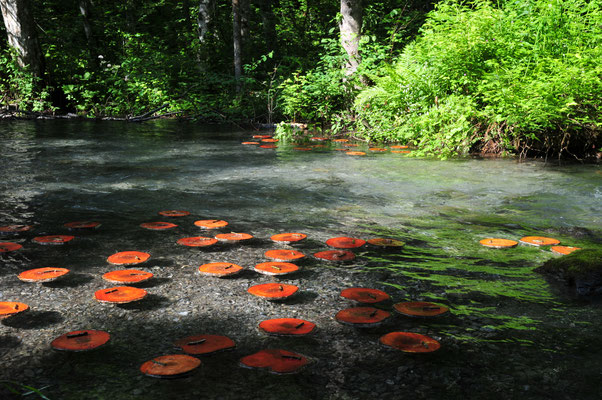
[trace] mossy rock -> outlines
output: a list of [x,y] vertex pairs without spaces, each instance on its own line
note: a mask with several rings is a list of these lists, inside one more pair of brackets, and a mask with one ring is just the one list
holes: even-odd
[[568,255],[548,260],[542,266],[537,268],[536,271],[564,282],[568,286],[575,289],[575,293],[579,296],[583,296],[602,295],[602,249],[586,249],[576,251]]

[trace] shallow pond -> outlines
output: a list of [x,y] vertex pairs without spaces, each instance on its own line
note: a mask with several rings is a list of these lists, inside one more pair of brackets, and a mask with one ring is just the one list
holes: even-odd
[[[24,244],[22,251],[0,254],[0,301],[24,301],[37,311],[27,320],[0,324],[0,355],[14,367],[3,369],[1,378],[41,388],[50,399],[85,398],[165,398],[165,393],[176,393],[183,398],[357,398],[477,398],[486,394],[492,398],[598,399],[601,378],[602,340],[599,330],[602,313],[599,303],[573,299],[532,270],[553,256],[549,249],[524,246],[502,250],[483,248],[477,241],[490,236],[517,240],[526,235],[552,236],[569,246],[599,247],[602,239],[602,172],[599,165],[552,165],[538,161],[486,160],[468,159],[448,161],[410,158],[403,154],[369,152],[362,158],[336,151],[334,143],[304,153],[287,144],[272,150],[240,144],[254,133],[213,128],[172,121],[139,124],[44,121],[0,124],[0,225],[34,224],[34,232],[1,239]],[[228,258],[248,268],[270,247],[269,236],[284,232],[302,232],[308,234],[307,254],[325,249],[324,240],[337,236],[395,238],[407,243],[402,250],[383,252],[360,250],[356,262],[342,266],[313,263],[297,282],[308,294],[298,304],[245,306],[244,288],[258,281],[252,275],[226,283],[231,308],[238,313],[213,322],[231,330],[240,323],[241,344],[223,367],[216,357],[209,361],[213,371],[187,381],[156,381],[138,375],[137,368],[146,358],[158,355],[148,348],[137,352],[134,340],[109,352],[79,358],[49,353],[47,340],[77,328],[101,326],[112,332],[144,331],[142,319],[164,333],[194,330],[196,313],[204,310],[180,276],[185,268],[203,262]],[[436,301],[450,306],[453,316],[434,321],[399,321],[372,331],[324,327],[315,338],[300,345],[257,338],[255,328],[243,326],[265,315],[282,315],[286,307],[335,325],[329,308],[345,307],[325,301],[338,301],[338,290],[363,283],[389,292],[394,302],[414,300]],[[121,308],[115,319],[91,300],[94,289],[105,287],[96,275],[107,270],[105,257],[122,250],[147,250],[157,260],[152,268],[160,274],[155,302],[146,309]],[[296,346],[318,361],[299,376],[274,377],[262,371],[238,371],[236,359],[258,349],[258,344]],[[213,218],[230,221],[229,230],[250,233],[260,240],[251,249],[229,248],[221,252],[191,254],[173,244],[177,238],[200,234],[192,221]],[[410,330],[435,336],[444,344],[438,356],[416,358],[369,349],[370,357],[345,355],[345,350],[361,352],[364,346],[378,347],[378,336],[393,330]],[[79,278],[61,286],[32,286],[16,280],[16,272],[48,265],[68,267],[79,273]],[[97,220],[103,224],[97,231],[82,233],[78,243],[68,247],[35,245],[32,236],[66,233],[65,221]],[[192,216],[175,221],[180,227],[168,233],[143,231],[139,223],[164,220],[156,212],[173,209],[190,211]],[[71,314],[65,309],[78,302],[73,293],[85,295]],[[158,343],[157,336],[147,333],[148,342]],[[168,295],[167,287],[183,294]],[[173,316],[168,309],[182,306]],[[323,336],[334,332],[341,338]],[[215,389],[206,389],[210,379]]]

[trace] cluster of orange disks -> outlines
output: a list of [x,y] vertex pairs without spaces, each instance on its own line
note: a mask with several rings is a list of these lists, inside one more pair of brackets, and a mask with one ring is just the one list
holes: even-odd
[[517,241],[508,239],[496,238],[488,238],[480,240],[479,243],[485,247],[496,248],[511,248],[515,247],[520,243],[525,245],[538,246],[550,246],[550,250],[554,253],[562,255],[567,255],[582,248],[567,246],[560,246],[560,241],[556,239],[547,237],[537,236],[525,236]]

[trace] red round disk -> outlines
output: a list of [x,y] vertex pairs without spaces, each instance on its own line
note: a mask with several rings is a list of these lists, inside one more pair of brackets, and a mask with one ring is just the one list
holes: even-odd
[[424,353],[436,351],[440,348],[440,343],[434,339],[427,336],[415,333],[405,332],[392,332],[382,336],[379,340],[383,345],[406,352],[413,353]]
[[268,139],[273,137],[270,135],[253,135],[252,138],[257,139]]
[[162,230],[174,228],[178,226],[178,225],[172,223],[166,222],[152,222],[148,223],[144,223],[140,224],[141,227],[146,229],[153,230]]
[[301,241],[307,238],[307,234],[297,233],[281,233],[283,234],[278,234],[271,236],[271,240],[276,242],[285,243],[293,243]]
[[305,320],[294,318],[279,318],[277,319],[264,320],[259,325],[260,329],[269,334],[280,336],[301,336],[306,335],[312,332],[316,326],[314,323]]
[[199,220],[194,222],[194,225],[204,229],[216,229],[224,227],[228,225],[228,222],[227,222],[223,220],[218,220],[212,219],[214,220]]
[[356,307],[342,310],[337,313],[335,317],[336,320],[341,323],[358,327],[372,327],[380,325],[385,320],[391,316],[389,312],[372,307]]
[[9,235],[7,234],[12,234],[24,232],[31,230],[32,226],[28,225],[22,225],[16,224],[14,225],[0,226],[0,235],[4,234]]
[[102,223],[91,221],[77,221],[73,222],[68,222],[63,225],[71,230],[86,229],[94,229],[98,228],[101,224]]
[[122,283],[120,284],[128,283],[132,284],[142,282],[147,280],[155,276],[150,272],[143,271],[134,269],[126,269],[124,270],[119,270],[113,271],[103,274],[102,278],[107,281],[113,283]]
[[110,338],[110,334],[104,331],[96,330],[80,330],[78,331],[73,331],[60,336],[55,339],[51,342],[51,346],[56,350],[70,351],[77,352],[93,350],[107,343]]
[[341,291],[341,296],[348,299],[354,300],[361,303],[372,304],[391,299],[387,293],[376,289],[366,288],[349,288]]
[[226,350],[233,349],[236,345],[233,340],[225,336],[202,334],[204,335],[196,335],[187,337],[179,340],[174,343],[175,346],[182,349],[185,353],[195,355],[204,355]]
[[276,149],[277,147],[277,145],[273,144],[267,144],[266,145],[262,145],[258,146],[261,148],[270,149]]
[[298,287],[294,285],[275,283],[267,283],[265,284],[260,284],[252,286],[247,290],[249,293],[262,298],[273,301],[283,300],[292,296],[298,291]]
[[447,313],[449,310],[449,308],[435,303],[429,302],[402,302],[394,305],[395,310],[404,315],[412,317],[433,317],[441,315]]
[[252,235],[245,233],[237,233],[233,232],[231,233],[218,234],[214,237],[219,241],[229,243],[233,243],[252,239],[253,237]]
[[305,256],[304,254],[298,251],[294,250],[289,250],[279,249],[277,250],[269,250],[264,253],[265,257],[272,259],[276,261],[284,262],[303,259]]
[[64,235],[47,235],[49,236],[44,236],[36,237],[32,240],[35,242],[44,245],[61,245],[70,241],[74,239],[74,236]]
[[260,145],[260,142],[250,141],[243,141],[245,142],[241,142],[241,144],[246,145]]
[[21,249],[22,247],[23,246],[17,243],[7,242],[0,242],[0,253],[7,252],[15,251]]
[[144,298],[147,294],[146,290],[139,288],[128,286],[120,286],[111,288],[99,290],[95,292],[95,298],[100,302],[105,302],[117,304],[123,304],[138,301]]
[[265,138],[261,140],[262,142],[267,143],[275,143],[279,141],[278,139],[270,138]]
[[350,261],[355,259],[355,255],[353,252],[346,250],[330,250],[314,253],[314,257],[327,261],[338,262]]
[[243,270],[243,267],[232,263],[220,262],[215,262],[202,265],[199,267],[199,271],[202,275],[218,277],[221,278],[235,275],[239,273]]
[[271,373],[280,374],[290,374],[298,372],[303,367],[309,363],[309,360],[305,357],[299,354],[285,350],[277,349],[266,349],[244,357],[240,359],[240,365],[247,368],[267,368]]
[[150,254],[142,252],[136,251],[125,251],[116,253],[108,257],[107,261],[111,264],[118,265],[132,265],[142,263],[146,261],[150,258]]
[[0,302],[0,319],[4,319],[15,315],[22,312],[29,310],[29,306],[27,304],[18,302]]
[[165,210],[167,211],[162,211],[158,212],[159,215],[167,217],[181,217],[190,215],[190,212],[181,210]]
[[186,238],[182,238],[177,241],[178,244],[190,247],[205,247],[210,246],[218,242],[218,240],[214,238],[204,237],[188,237]]
[[366,242],[365,240],[348,237],[336,237],[326,240],[326,244],[331,247],[342,249],[357,248],[363,246]]
[[187,355],[178,354],[176,355],[165,355],[157,357],[142,364],[139,371],[148,376],[160,378],[172,378],[181,376],[197,368],[201,365],[201,361],[198,358]]
[[19,279],[26,282],[48,282],[53,281],[69,273],[69,269],[61,268],[44,267],[28,270],[23,272],[18,275]]
[[275,276],[282,275],[286,275],[298,271],[299,267],[295,264],[283,262],[267,262],[258,264],[254,267],[255,271],[262,274]]

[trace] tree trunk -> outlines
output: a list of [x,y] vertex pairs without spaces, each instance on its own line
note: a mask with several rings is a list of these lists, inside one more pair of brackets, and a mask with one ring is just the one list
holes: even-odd
[[240,7],[239,0],[232,0],[233,20],[233,33],[234,65],[234,74],[236,82],[236,90],[239,94],[241,90],[241,85],[240,80],[242,76],[242,58],[241,51],[242,43],[241,32],[240,11]]
[[200,0],[199,3],[197,18],[197,22],[198,36],[199,42],[202,46],[205,43],[206,37],[209,30],[209,25],[211,21],[211,9],[213,5],[213,0]]
[[39,43],[34,20],[30,8],[30,4],[28,0],[0,0],[0,5],[7,34],[9,45],[16,50],[18,64],[23,68],[27,68],[35,77],[43,78],[45,66],[44,60]]
[[240,18],[240,26],[242,42],[249,39],[249,29],[250,7],[250,0],[239,0]]
[[341,44],[347,54],[347,62],[345,66],[347,75],[351,75],[355,73],[361,61],[359,50],[359,43],[361,38],[362,20],[363,11],[362,0],[341,0],[341,8],[340,10],[342,17],[341,21],[339,25],[340,29],[340,36]]

